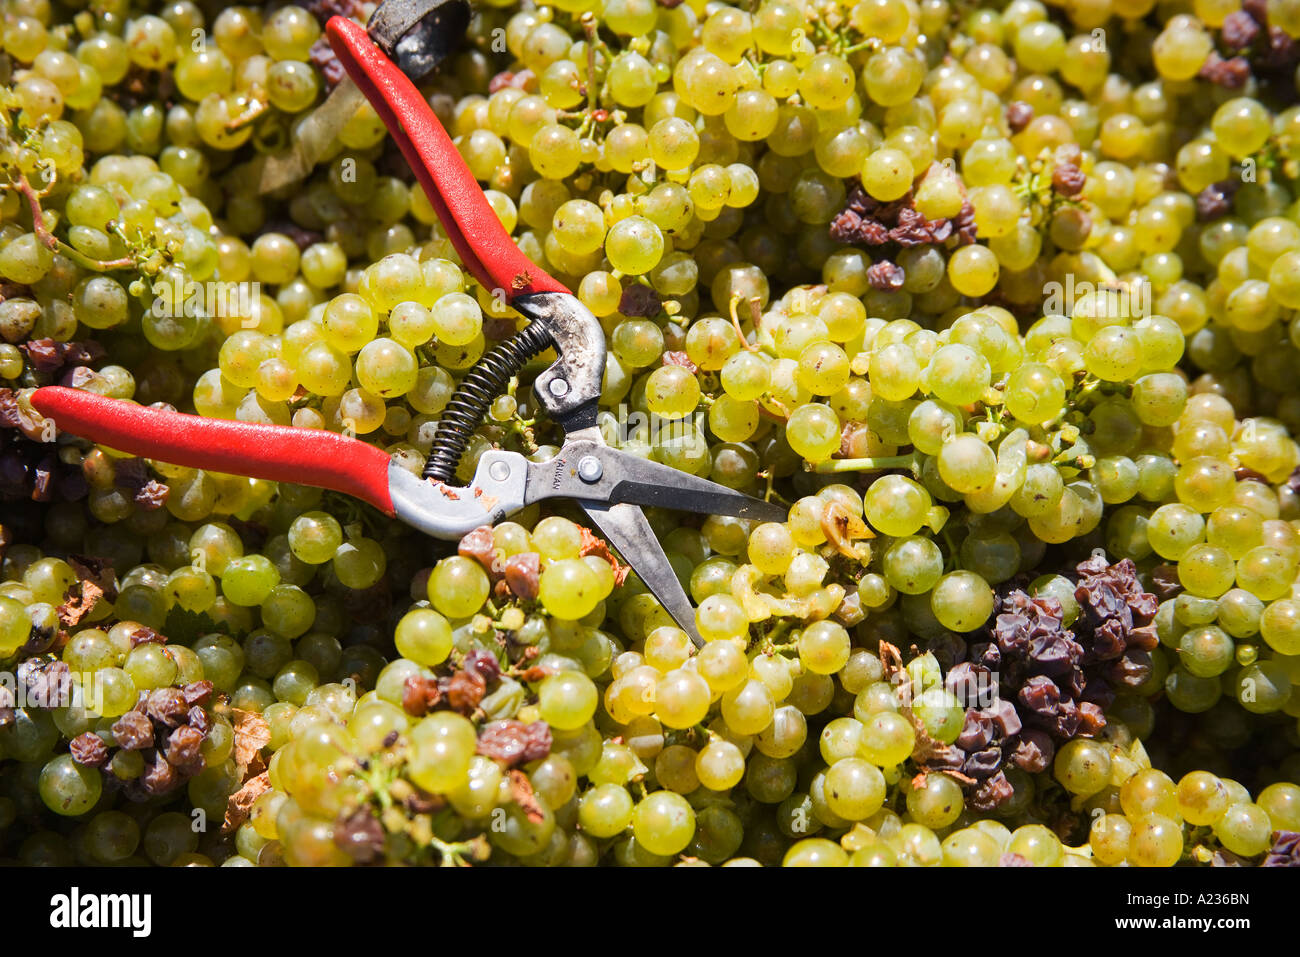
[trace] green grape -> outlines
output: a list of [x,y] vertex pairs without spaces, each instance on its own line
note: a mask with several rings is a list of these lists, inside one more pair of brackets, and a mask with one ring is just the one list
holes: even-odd
[[866,716],[866,720],[862,722],[858,751],[863,758],[880,767],[887,768],[901,764],[912,752],[915,742],[915,732],[910,722],[895,711],[879,711]]
[[313,511],[304,513],[295,518],[289,527],[287,534],[289,546],[294,556],[301,561],[314,565],[322,564],[332,559],[343,541],[343,531],[337,520],[326,512]]
[[377,338],[363,346],[356,359],[356,373],[358,381],[363,388],[377,396],[385,398],[403,395],[415,387],[418,374],[418,364],[414,355],[405,347],[392,339]]
[[1065,403],[1065,386],[1059,376],[1049,367],[1040,363],[1029,363],[1013,371],[1004,393],[1007,408],[1016,418],[1029,424],[1041,424],[1050,421],[1060,415]]
[[808,403],[797,408],[790,417],[786,427],[786,437],[794,451],[810,461],[817,462],[828,458],[840,447],[840,423],[834,411],[828,406],[818,403]]
[[604,596],[600,580],[590,566],[580,560],[572,559],[561,559],[547,564],[540,577],[538,597],[549,612],[559,618],[570,620],[577,620],[589,614]]
[[911,187],[915,176],[913,164],[910,157],[900,150],[887,147],[873,151],[867,158],[861,170],[862,186],[876,199],[887,202],[901,198]]
[[915,534],[924,524],[932,502],[931,497],[920,484],[903,476],[888,475],[874,481],[864,497],[864,509],[867,520],[882,533],[892,537],[901,538]]
[[1184,842],[1181,825],[1175,820],[1158,813],[1143,817],[1132,824],[1127,857],[1130,864],[1141,867],[1169,867],[1176,863],[1181,856]]
[[960,816],[964,803],[960,786],[954,779],[941,773],[926,775],[922,785],[909,788],[905,794],[908,812],[916,823],[928,828],[935,829],[946,827]]
[[1267,813],[1257,805],[1245,802],[1237,802],[1229,806],[1213,824],[1213,834],[1230,852],[1246,857],[1252,857],[1265,851],[1270,845],[1272,825]]
[[1269,601],[1289,595],[1296,576],[1296,565],[1292,556],[1281,550],[1263,544],[1247,551],[1236,563],[1236,578],[1238,586],[1265,601]]
[[931,392],[940,400],[955,406],[967,405],[978,400],[989,386],[991,374],[988,360],[967,346],[958,343],[942,346],[934,353],[926,370],[926,381]]
[[963,494],[983,491],[993,484],[997,471],[997,458],[992,449],[974,434],[961,434],[946,442],[936,457],[939,475],[946,484],[955,491]]
[[39,780],[39,791],[41,799],[49,809],[62,816],[77,816],[85,813],[95,806],[102,792],[101,773],[96,769],[76,764],[68,753],[53,759],[41,769]]
[[1259,632],[1268,646],[1278,653],[1285,655],[1300,655],[1300,603],[1291,598],[1282,598],[1268,604],[1259,619]]
[[1243,708],[1252,713],[1265,714],[1279,710],[1288,700],[1292,691],[1292,683],[1284,668],[1275,660],[1256,662],[1238,672],[1232,684],[1236,697]]
[[695,832],[696,814],[684,797],[669,791],[657,791],[647,796],[637,804],[632,816],[632,830],[638,843],[654,854],[668,856],[677,854],[688,845]]
[[261,604],[280,581],[279,570],[263,555],[233,557],[226,561],[221,571],[222,583],[222,592],[226,599],[234,604],[246,607]]
[[1053,767],[1054,776],[1069,793],[1086,797],[1099,791],[1109,783],[1111,774],[1111,761],[1109,752],[1098,743],[1085,739],[1076,739],[1068,742],[1057,751]]
[[646,405],[650,412],[671,419],[680,419],[694,411],[700,400],[700,389],[698,380],[683,366],[665,365],[651,373],[646,381],[645,392]]
[[1222,781],[1210,772],[1194,771],[1183,776],[1178,783],[1176,793],[1178,810],[1184,820],[1196,826],[1212,825],[1223,816],[1229,805],[1229,794]]
[[1151,546],[1160,557],[1175,561],[1179,561],[1204,538],[1205,521],[1197,511],[1179,502],[1157,508],[1150,517],[1147,528]]
[[387,558],[383,548],[378,541],[363,537],[359,537],[344,542],[338,547],[333,557],[331,566],[340,583],[348,588],[360,590],[371,587],[380,581],[387,567]]

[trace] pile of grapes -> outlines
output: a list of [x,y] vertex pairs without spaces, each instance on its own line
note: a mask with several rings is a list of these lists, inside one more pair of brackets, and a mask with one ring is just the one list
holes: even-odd
[[[744,0],[484,0],[460,49],[422,87],[509,233],[601,319],[609,341],[599,425],[611,445],[789,507],[784,524],[648,511],[697,612],[699,650],[570,502],[536,505],[454,543],[435,542],[343,495],[137,459],[60,432],[31,407],[31,390],[51,383],[199,415],[349,433],[418,474],[459,377],[525,320],[465,273],[430,204],[367,104],[350,117],[304,180],[259,193],[257,185],[343,74],[321,32],[330,14],[366,21],[374,4],[343,0],[231,7],[213,0],[2,0],[0,232],[0,858],[17,864],[314,865],[1300,865],[1300,317],[1300,3],[1295,0]],[[494,446],[546,458],[563,438],[531,395],[541,356],[496,400],[461,464],[462,481]]]

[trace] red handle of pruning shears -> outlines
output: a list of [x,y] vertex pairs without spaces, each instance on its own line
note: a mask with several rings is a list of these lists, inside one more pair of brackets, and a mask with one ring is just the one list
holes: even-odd
[[465,266],[487,290],[502,289],[509,300],[528,293],[570,292],[523,254],[501,224],[474,177],[426,101],[406,75],[373,43],[365,28],[343,16],[333,16],[326,27],[330,44],[346,71],[374,107],[423,188]]
[[363,499],[391,516],[394,512],[389,489],[389,456],[379,448],[328,431],[246,423],[154,409],[69,388],[52,386],[34,390],[31,405],[42,415],[53,420],[59,428],[120,451],[182,466],[329,489]]

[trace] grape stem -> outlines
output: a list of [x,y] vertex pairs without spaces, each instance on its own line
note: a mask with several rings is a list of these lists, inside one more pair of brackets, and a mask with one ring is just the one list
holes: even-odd
[[877,471],[902,468],[911,470],[914,475],[919,475],[920,465],[917,455],[913,453],[889,457],[875,457],[832,459],[818,463],[812,467],[811,471],[821,474],[833,474],[863,471]]
[[47,248],[64,256],[84,268],[101,272],[132,267],[136,264],[132,258],[126,257],[116,260],[101,261],[92,259],[61,240],[52,233],[45,224],[40,198],[42,194],[31,185],[24,174],[18,173],[16,188],[27,200],[33,220],[33,231],[37,237]]
[[[737,307],[743,297],[739,294],[733,294],[729,302],[729,313],[732,324],[738,336],[742,349],[751,352],[757,351],[758,347],[748,341],[743,331],[737,312]],[[760,315],[757,305],[758,301],[757,297],[752,297],[749,301],[753,318],[755,331],[758,329]]]

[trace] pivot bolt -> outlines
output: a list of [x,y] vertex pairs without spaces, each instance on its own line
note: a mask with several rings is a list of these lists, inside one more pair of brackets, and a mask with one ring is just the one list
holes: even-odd
[[508,479],[510,475],[510,466],[504,461],[499,461],[492,462],[489,468],[489,475],[494,481],[502,482]]
[[569,389],[569,384],[565,379],[557,377],[551,380],[548,386],[549,392],[556,397],[562,397],[568,393]]
[[591,483],[598,481],[601,477],[603,473],[603,466],[599,459],[594,456],[588,455],[581,458],[578,464],[578,474],[581,479],[586,482]]

